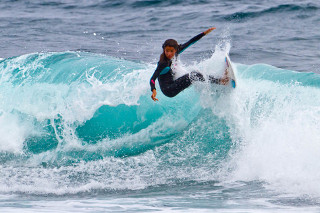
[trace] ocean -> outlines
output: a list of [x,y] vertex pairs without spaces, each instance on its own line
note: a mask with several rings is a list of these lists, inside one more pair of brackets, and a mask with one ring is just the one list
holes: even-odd
[[[81,0],[0,0],[0,212],[243,212],[320,212],[320,52],[320,2],[307,0],[296,1],[256,0],[120,0],[116,1],[106,0],[89,1]],[[152,102],[149,81],[156,67],[165,39],[172,38],[183,43],[210,27],[217,28],[181,54],[176,67],[176,76],[196,70],[206,75],[223,76],[225,53],[229,54],[234,66],[237,83],[235,90],[227,86],[196,83],[173,98],[165,97],[158,88],[158,102]]]

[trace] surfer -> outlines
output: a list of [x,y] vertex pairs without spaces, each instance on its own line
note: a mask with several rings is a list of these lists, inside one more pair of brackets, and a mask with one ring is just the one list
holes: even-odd
[[[158,78],[159,83],[162,93],[168,97],[174,97],[182,91],[187,88],[195,81],[205,81],[205,79],[201,73],[194,71],[190,73],[186,74],[179,78],[175,80],[173,78],[174,74],[171,68],[173,58],[176,57],[186,49],[216,28],[212,27],[194,37],[187,42],[179,45],[175,39],[169,39],[164,42],[162,46],[164,52],[160,55],[160,59],[156,69],[150,80],[150,84],[152,93],[151,98],[155,101],[159,101],[156,97],[157,94],[155,86],[155,80]],[[222,84],[224,85],[228,83],[229,79],[226,75],[223,78],[219,79],[209,76],[209,80],[211,83]]]

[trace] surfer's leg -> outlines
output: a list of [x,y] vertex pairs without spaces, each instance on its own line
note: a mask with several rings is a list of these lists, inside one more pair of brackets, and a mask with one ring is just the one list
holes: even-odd
[[[205,80],[205,79],[201,73],[194,71],[190,73],[190,78],[192,82],[197,81],[199,81],[204,82]],[[223,80],[219,78],[219,79],[214,77],[210,75],[208,77],[209,82],[213,84],[221,84],[221,80]]]
[[[190,78],[192,82],[195,81],[199,81],[204,82],[205,80],[205,79],[201,73],[194,71],[190,73]],[[220,79],[218,79],[210,75],[208,77],[210,83],[215,84],[220,84]]]
[[172,83],[163,87],[161,87],[162,92],[167,96],[169,97],[173,97],[180,93],[182,91],[190,86],[193,82],[197,81],[201,81],[201,82],[205,81],[205,79],[201,73],[194,71],[189,74],[186,74],[181,77],[177,79]]
[[205,79],[201,73],[199,72],[194,71],[190,73],[190,79],[192,82],[195,81],[200,81],[204,82],[205,80]]
[[191,78],[190,80],[189,74],[186,74],[181,77],[177,79],[173,82],[167,85],[160,85],[162,90],[163,94],[169,97],[173,97],[180,93],[182,91],[187,88],[191,85]]
[[[169,97],[174,97],[185,89],[189,87],[192,83],[197,81],[204,82],[205,80],[204,76],[201,73],[194,71],[189,74],[186,74],[181,77],[177,79],[172,83],[168,85],[160,85],[162,90],[163,94]],[[218,84],[220,83],[220,79],[215,79],[215,78],[211,76],[211,78],[209,75],[209,78],[210,82]]]
[[227,70],[226,70],[223,77],[218,79],[213,77],[214,76],[210,76],[209,74],[209,82],[211,83],[225,85],[229,83],[230,77],[229,79],[228,74]]
[[209,82],[213,84],[220,84],[220,79],[218,79],[210,75],[209,76]]

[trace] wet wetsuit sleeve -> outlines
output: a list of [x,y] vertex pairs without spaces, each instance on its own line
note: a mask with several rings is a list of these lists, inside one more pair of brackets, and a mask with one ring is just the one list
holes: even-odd
[[158,77],[159,77],[160,73],[166,66],[166,65],[167,64],[163,63],[158,62],[158,65],[155,71],[150,80],[151,91],[153,91],[153,89],[157,89],[155,87],[155,82]]
[[181,53],[190,46],[195,43],[199,40],[205,35],[204,32],[201,33],[191,39],[187,42],[183,44],[180,44],[179,46],[178,53],[176,54],[180,54]]

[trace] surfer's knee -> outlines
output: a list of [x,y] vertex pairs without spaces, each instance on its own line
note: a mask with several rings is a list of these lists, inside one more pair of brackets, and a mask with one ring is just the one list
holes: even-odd
[[173,90],[168,90],[164,89],[163,91],[162,89],[162,93],[167,97],[171,98],[175,97],[178,93]]
[[166,97],[172,98],[176,96],[178,94],[172,93],[167,93],[163,95],[167,96]]

